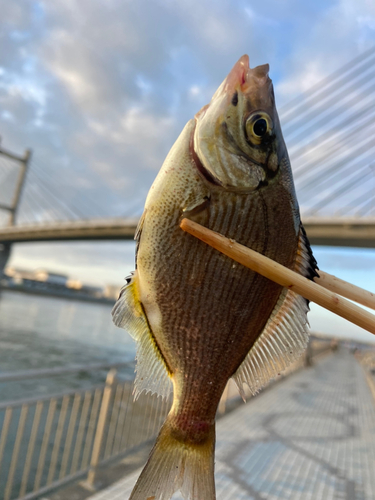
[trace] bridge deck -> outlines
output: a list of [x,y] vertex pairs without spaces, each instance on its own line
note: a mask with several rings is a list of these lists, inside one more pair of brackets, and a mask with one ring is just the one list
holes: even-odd
[[[272,387],[251,401],[220,420],[217,428],[216,480],[218,500],[322,500],[365,500],[375,498],[375,405],[362,369],[351,354],[344,349],[320,361],[314,367],[301,371]],[[137,471],[104,490],[90,497],[90,500],[123,500],[127,499],[138,475]],[[181,499],[180,494],[174,494],[173,500]]]
[[[0,243],[5,243],[53,241],[98,240],[132,240],[138,223],[138,218],[119,218],[115,219],[108,219],[64,221],[23,225],[17,225],[9,227],[0,227]],[[303,222],[311,244],[319,245],[365,247],[375,248],[375,218],[322,218],[304,217]]]

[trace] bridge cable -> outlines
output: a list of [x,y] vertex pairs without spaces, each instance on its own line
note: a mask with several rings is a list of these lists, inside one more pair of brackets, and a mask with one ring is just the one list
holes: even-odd
[[325,207],[342,196],[344,194],[350,189],[351,189],[360,183],[364,181],[372,172],[367,172],[362,178],[358,178],[354,183],[351,179],[334,192],[326,196],[317,203],[313,205],[309,211],[312,214],[316,214],[320,209]]
[[354,175],[358,175],[360,169],[368,166],[368,161],[370,164],[373,159],[373,155],[369,152],[366,156],[353,165],[352,164],[356,159],[356,155],[350,155],[350,161],[346,161],[345,167],[340,170],[336,169],[338,165],[341,166],[343,162],[339,162],[334,165],[334,168],[330,168],[328,172],[325,172],[324,177],[319,175],[313,178],[310,182],[306,182],[303,186],[298,186],[297,192],[302,193],[303,191],[308,192],[312,190],[316,191],[319,185],[322,184],[327,185],[328,181],[335,177],[335,175],[339,175],[341,179],[347,171],[353,171]]
[[[323,151],[317,152],[312,158],[308,159],[299,166],[294,175],[294,178],[297,184],[301,187],[301,182],[314,176],[321,170],[327,171],[327,165],[331,164],[334,160],[338,165],[339,161],[342,166],[342,162],[352,158],[359,157],[366,152],[361,150],[364,147],[373,147],[374,143],[374,139],[363,138],[363,134],[353,134],[347,142],[343,142],[343,138],[340,142],[336,142],[329,147],[324,148]],[[354,141],[355,145],[348,148]],[[318,170],[313,171],[315,166]],[[375,126],[374,122],[370,125]],[[358,135],[361,136],[358,140]],[[372,137],[375,137],[374,133]]]
[[[368,205],[369,203],[374,201],[375,189],[375,182],[374,186],[364,193],[362,193],[356,198],[354,200],[352,199],[345,205],[341,206],[339,210],[336,212],[338,216],[345,214],[345,210],[347,209],[347,211],[357,210],[354,215],[359,214],[363,211],[362,205]],[[364,213],[368,213],[367,212],[366,208]],[[370,195],[370,199],[368,198]],[[371,207],[370,210],[371,212]]]
[[[80,218],[84,218],[83,214],[80,210],[76,208],[74,203],[68,205],[61,197],[54,194],[53,189],[47,181],[45,177],[51,176],[47,169],[44,169],[38,166],[37,162],[33,162],[31,170],[38,180],[44,187],[48,191],[49,197],[53,204],[59,203],[62,210],[63,209],[62,213],[69,217],[69,216],[73,215],[73,219]],[[57,185],[56,184],[56,179],[53,179],[53,186]],[[60,189],[62,190],[60,184]]]
[[[366,105],[362,108],[346,117],[340,122],[331,127],[327,130],[325,130],[318,136],[305,145],[299,147],[295,146],[296,149],[293,150],[293,146],[288,148],[289,154],[295,162],[299,158],[310,152],[317,147],[322,147],[326,142],[333,141],[335,137],[341,135],[340,140],[342,140],[352,134],[352,129],[357,126],[361,119],[365,118],[369,114],[371,116],[361,126],[362,129],[374,123],[374,119],[375,115],[370,113],[375,111],[375,102],[371,105]],[[296,173],[299,166],[293,171]]]
[[[353,72],[358,72],[362,67],[362,63],[366,62],[367,65],[366,59],[370,58],[375,52],[375,48],[371,46],[371,48],[357,56],[344,65],[340,67],[332,73],[327,76],[308,89],[308,90],[294,98],[284,105],[279,108],[280,115],[284,115],[285,119],[288,113],[297,108],[302,107],[308,104],[308,99],[302,102],[300,102],[304,95],[306,98],[311,97],[317,92],[319,92],[322,88],[326,89],[326,88],[337,84],[336,80],[339,80],[345,77],[346,74],[348,79]],[[355,67],[360,64],[360,69]]]
[[342,85],[339,86],[336,91],[330,93],[326,95],[324,100],[320,98],[312,107],[305,106],[301,112],[293,119],[289,119],[287,123],[283,126],[283,130],[286,135],[289,135],[302,124],[307,121],[311,121],[315,117],[329,108],[331,103],[341,103],[342,99],[354,92],[358,93],[359,89],[366,86],[375,79],[375,71],[373,71],[369,74],[365,74],[359,80],[352,83],[349,88],[346,88]]
[[[66,215],[67,211],[71,213],[76,219],[77,214],[61,199],[54,196],[51,192],[48,185],[46,185],[43,179],[34,169],[30,171],[31,176],[36,177],[38,189],[42,189],[44,192],[44,196],[50,200],[50,204],[46,208],[51,210],[51,208],[54,213],[58,214],[59,218],[61,218],[61,212],[58,212],[56,204],[60,206],[63,210],[62,214]],[[78,218],[80,215],[78,213]]]
[[[366,99],[371,100],[371,96],[370,94],[365,97],[356,95],[354,95],[348,100],[343,102],[339,107],[335,108],[333,107],[327,108],[327,112],[324,116],[319,119],[319,115],[316,116],[317,120],[310,124],[310,122],[306,122],[304,127],[298,131],[296,127],[295,131],[299,133],[292,135],[285,133],[286,141],[293,146],[293,143],[297,143],[302,140],[307,138],[309,134],[313,134],[318,128],[324,127],[330,122],[338,118],[339,116],[348,111],[348,108],[360,103]],[[371,88],[373,94],[375,91],[375,83]]]
[[[72,205],[76,210],[79,215],[80,218],[87,218],[87,216],[83,215],[84,211],[83,213],[82,207],[86,207],[87,208],[92,212],[92,208],[94,208],[94,212],[96,211],[97,213],[97,207],[96,203],[88,204],[88,200],[92,202],[92,199],[88,199],[87,194],[84,199],[79,192],[78,193],[80,197],[80,205],[82,206],[77,206],[77,204],[73,202],[70,202]],[[48,170],[43,167],[38,163],[34,162],[34,166],[35,166],[42,172],[42,176],[46,174],[49,178],[53,186],[57,185],[56,184],[56,179],[52,177],[52,176]],[[71,186],[66,185],[66,189],[72,190]]]
[[[36,216],[37,220],[41,218],[46,221],[46,214],[48,220],[55,220],[51,217],[51,213],[59,220],[61,216],[61,212],[58,211],[57,207],[52,204],[46,206],[41,204],[39,200],[40,196],[41,192],[44,198],[48,198],[50,195],[48,191],[45,187],[38,182],[34,183],[33,179],[30,179],[29,184],[30,191],[28,195],[29,205],[32,209],[32,213],[34,214],[34,222]],[[35,196],[31,198],[31,192],[35,192]]]

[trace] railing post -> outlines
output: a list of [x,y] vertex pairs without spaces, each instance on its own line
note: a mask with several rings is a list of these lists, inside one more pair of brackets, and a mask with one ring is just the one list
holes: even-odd
[[110,403],[116,380],[117,369],[111,369],[107,375],[105,388],[104,389],[98,420],[90,462],[90,469],[84,486],[91,490],[95,490],[95,479],[100,458],[100,454],[102,447],[106,422]]
[[311,343],[311,339],[308,343],[305,353],[305,364],[304,362],[305,367],[309,367],[313,366],[313,352]]

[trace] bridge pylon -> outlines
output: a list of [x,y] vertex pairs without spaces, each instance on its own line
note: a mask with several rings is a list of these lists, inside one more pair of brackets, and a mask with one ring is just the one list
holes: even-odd
[[[25,181],[27,171],[31,156],[31,150],[27,149],[22,157],[4,149],[1,144],[1,137],[0,139],[0,156],[4,157],[13,161],[19,164],[19,172],[13,196],[11,202],[8,204],[0,202],[0,210],[9,212],[8,227],[15,226],[17,213],[20,203],[21,196]],[[11,243],[0,241],[0,277],[3,275],[5,267],[10,256],[11,250]]]

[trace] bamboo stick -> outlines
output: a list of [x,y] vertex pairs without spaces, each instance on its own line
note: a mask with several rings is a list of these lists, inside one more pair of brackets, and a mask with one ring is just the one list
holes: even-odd
[[363,328],[375,335],[375,316],[358,306],[331,291],[266,257],[256,252],[198,224],[188,219],[182,219],[180,227],[185,231],[196,237],[234,260],[283,286],[288,288],[334,313]]
[[375,294],[338,278],[335,276],[327,273],[323,271],[319,270],[319,278],[315,276],[314,281],[325,288],[331,291],[363,305],[372,309],[375,309]]

